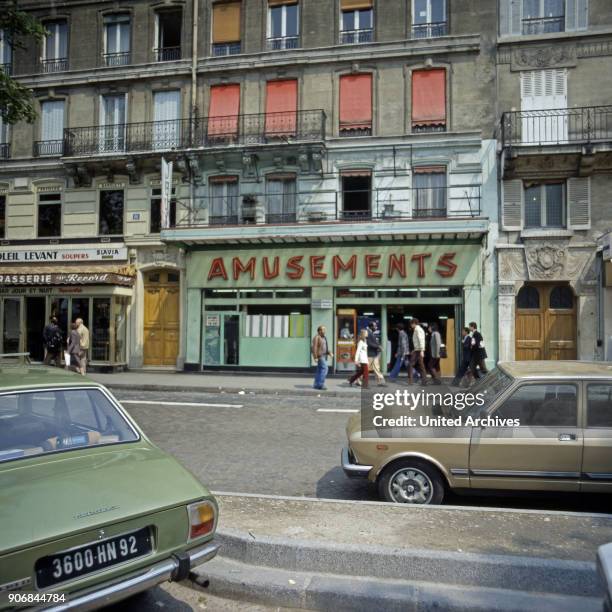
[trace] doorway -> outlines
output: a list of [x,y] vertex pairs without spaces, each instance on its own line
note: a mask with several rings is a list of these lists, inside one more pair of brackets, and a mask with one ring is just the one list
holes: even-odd
[[572,360],[577,358],[577,337],[576,300],[572,288],[568,285],[542,284],[526,284],[520,290],[516,299],[515,359],[520,361],[525,360]]
[[203,366],[230,365],[239,365],[239,347],[240,325],[240,314],[233,312],[206,312],[204,319],[204,341]]
[[26,349],[30,354],[31,361],[43,361],[44,357],[44,350],[42,333],[46,323],[45,313],[46,301],[46,297],[26,297]]
[[144,326],[143,365],[148,366],[176,366],[179,346],[180,320],[180,276],[178,272],[160,271],[153,271],[145,274],[144,291]]

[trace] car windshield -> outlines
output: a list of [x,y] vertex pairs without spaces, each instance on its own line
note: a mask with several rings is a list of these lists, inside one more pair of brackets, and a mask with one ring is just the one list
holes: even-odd
[[46,453],[100,445],[113,444],[137,440],[138,435],[104,393],[97,389],[66,389],[20,392],[4,394],[0,395],[0,462]]
[[504,391],[512,384],[514,379],[502,370],[498,368],[494,368],[487,374],[476,382],[468,391],[473,394],[482,394],[484,401],[482,405],[474,407],[471,412],[477,412],[486,411],[490,406],[494,399],[500,395]]

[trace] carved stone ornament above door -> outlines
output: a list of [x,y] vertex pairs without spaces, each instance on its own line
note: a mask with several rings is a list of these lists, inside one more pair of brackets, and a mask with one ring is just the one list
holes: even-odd
[[521,47],[514,49],[512,56],[511,70],[516,71],[523,70],[553,68],[574,67],[577,63],[576,44],[563,44],[555,43],[546,46],[528,47]]

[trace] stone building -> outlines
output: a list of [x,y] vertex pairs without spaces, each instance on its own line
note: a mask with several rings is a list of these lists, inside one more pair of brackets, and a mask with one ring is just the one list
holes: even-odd
[[[51,313],[61,314],[64,327],[75,315],[83,314],[93,331],[94,363],[111,366],[200,368],[309,368],[309,341],[319,324],[327,326],[337,370],[350,369],[356,334],[374,320],[379,326],[385,361],[393,355],[397,324],[412,316],[441,327],[448,350],[443,372],[451,374],[457,364],[459,328],[471,319],[481,323],[491,361],[497,357],[497,305],[495,247],[498,243],[498,167],[496,79],[503,81],[503,39],[497,39],[497,3],[472,0],[304,0],[61,2],[24,0],[22,6],[44,20],[49,34],[43,44],[18,53],[2,46],[3,65],[34,91],[40,119],[33,125],[17,125],[1,131],[0,194],[2,276],[0,288],[3,349],[37,350],[41,325]],[[174,173],[168,227],[162,227],[160,170],[162,159],[173,162]]]
[[496,246],[499,280],[499,359],[610,359],[610,346],[606,352],[606,339],[612,331],[608,290],[612,277],[606,270],[600,242],[612,225],[612,105],[612,10],[609,2],[594,0],[556,0],[552,2],[500,0],[497,52],[497,109],[500,119],[499,137],[501,182],[500,236]]

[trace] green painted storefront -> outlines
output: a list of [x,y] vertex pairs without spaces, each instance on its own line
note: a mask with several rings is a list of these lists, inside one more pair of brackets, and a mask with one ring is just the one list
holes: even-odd
[[[311,367],[310,342],[319,325],[325,325],[335,353],[342,352],[341,334],[357,336],[358,329],[369,317],[378,320],[381,330],[384,363],[392,347],[387,340],[398,321],[414,315],[453,325],[452,345],[457,346],[460,326],[471,320],[478,321],[486,339],[490,360],[496,355],[493,313],[496,307],[492,288],[481,285],[483,249],[479,241],[348,242],[341,243],[240,246],[222,248],[193,247],[187,253],[187,318],[186,367],[193,369],[224,367],[305,369]],[[331,365],[339,370],[351,368],[346,359],[338,359]],[[357,323],[350,332],[342,329],[351,327],[353,318]]]

